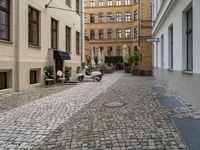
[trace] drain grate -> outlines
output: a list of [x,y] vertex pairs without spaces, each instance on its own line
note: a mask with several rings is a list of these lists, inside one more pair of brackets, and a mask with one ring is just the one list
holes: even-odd
[[181,136],[188,148],[188,149],[193,150],[199,150],[200,148],[200,121],[199,119],[187,118],[172,118],[172,121],[175,126],[179,132]]
[[152,89],[153,91],[159,94],[163,94],[167,93],[167,90],[163,87],[160,86],[160,87],[153,86]]
[[176,97],[172,96],[168,97],[160,97],[159,100],[161,104],[165,107],[172,109],[174,109],[180,107],[185,107]]
[[110,107],[121,107],[125,105],[125,103],[121,102],[108,102],[103,104],[105,105],[103,106]]

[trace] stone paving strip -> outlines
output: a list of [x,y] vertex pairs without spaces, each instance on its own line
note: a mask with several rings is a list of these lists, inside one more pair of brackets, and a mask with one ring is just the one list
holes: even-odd
[[129,75],[123,75],[118,81],[105,91],[98,96],[69,120],[68,122],[63,124],[44,139],[42,143],[34,148],[41,150],[114,150],[186,150],[187,148],[183,143],[178,133],[172,124],[170,118],[176,114],[173,110],[162,107],[158,98],[159,94],[153,92],[150,88],[154,85],[155,79],[150,77],[133,77]]
[[34,101],[27,104],[11,110],[0,114],[0,149],[31,149],[40,143],[45,137],[56,129],[62,124],[66,122],[70,117],[76,113],[87,104],[93,100],[98,95],[107,90],[108,87],[112,86],[124,73],[118,72],[113,74],[104,76],[102,82],[87,82],[71,88],[56,94]]
[[66,84],[62,85],[56,84],[58,85],[44,86],[35,86],[31,87],[25,91],[19,92],[4,92],[0,93],[0,113],[3,112],[8,111],[15,108],[28,103],[51,95],[65,90],[71,88],[76,85],[70,84]]

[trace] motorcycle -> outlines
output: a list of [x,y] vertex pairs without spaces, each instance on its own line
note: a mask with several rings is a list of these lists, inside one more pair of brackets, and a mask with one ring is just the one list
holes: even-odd
[[86,65],[85,67],[79,75],[78,73],[78,81],[83,81],[85,79],[94,79],[92,80],[100,82],[102,79],[102,73],[98,71],[93,71],[89,74],[91,75],[87,75],[86,70],[87,72],[88,67]]

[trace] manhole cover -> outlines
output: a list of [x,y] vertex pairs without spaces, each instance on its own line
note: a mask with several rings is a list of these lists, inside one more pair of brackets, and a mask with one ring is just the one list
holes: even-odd
[[109,103],[105,103],[104,106],[109,107],[121,107],[125,105],[125,103],[121,102],[107,102]]

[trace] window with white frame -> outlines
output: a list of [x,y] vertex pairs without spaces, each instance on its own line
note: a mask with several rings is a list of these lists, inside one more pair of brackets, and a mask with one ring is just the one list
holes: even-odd
[[116,32],[116,38],[120,39],[122,36],[122,34],[121,29],[117,29]]
[[112,29],[108,29],[107,32],[107,37],[108,39],[112,39]]
[[99,13],[98,16],[98,22],[101,23],[103,22],[104,18],[103,13]]
[[138,4],[139,1],[138,0],[134,0],[134,4]]
[[103,6],[104,2],[104,0],[99,0],[99,6]]
[[128,28],[126,29],[125,30],[125,36],[126,38],[130,38],[130,29]]
[[112,13],[108,13],[107,16],[108,22],[113,22],[114,20],[113,15],[112,17]]
[[103,29],[99,29],[99,39],[104,39],[104,30]]
[[116,20],[117,22],[121,22],[121,13],[117,12],[116,15]]
[[108,0],[107,3],[108,1],[108,6],[112,6],[112,0]]
[[90,0],[90,7],[95,7],[95,0]]
[[130,0],[125,0],[125,5],[130,5]]
[[121,0],[116,0],[116,5],[121,5]]
[[173,26],[172,24],[169,28],[169,32],[168,30],[169,34],[169,41],[168,39],[169,43],[169,69],[173,69]]
[[125,21],[128,22],[130,21],[130,12],[126,12],[125,15]]
[[138,20],[139,16],[138,18],[138,11],[134,11],[134,20]]
[[87,7],[87,3],[86,0],[84,0],[84,7]]
[[187,16],[186,22],[187,20],[186,24],[187,22],[186,35],[187,41],[186,56],[186,70],[188,71],[192,71],[193,69],[193,17],[192,19],[193,15],[193,12],[192,7],[189,11],[188,9],[186,16]]

